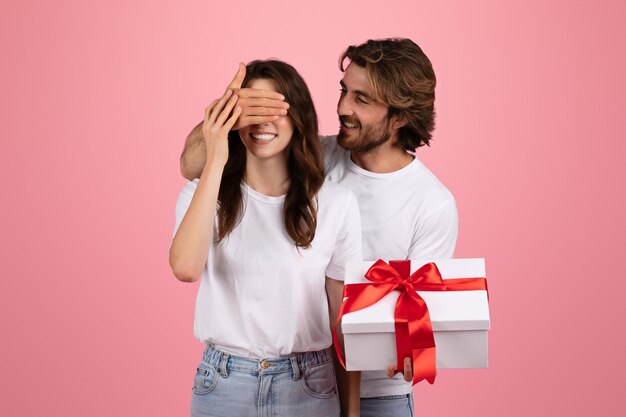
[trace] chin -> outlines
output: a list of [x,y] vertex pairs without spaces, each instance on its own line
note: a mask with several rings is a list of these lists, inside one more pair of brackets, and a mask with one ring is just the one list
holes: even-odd
[[256,148],[258,149],[253,149],[249,152],[253,155],[252,156],[260,160],[267,160],[275,158],[279,158],[284,156],[286,159],[287,155],[286,150],[277,151],[270,149],[260,149]]
[[348,136],[343,133],[339,133],[337,136],[337,144],[342,148],[349,151],[353,149],[354,148],[356,144],[352,141],[350,140]]

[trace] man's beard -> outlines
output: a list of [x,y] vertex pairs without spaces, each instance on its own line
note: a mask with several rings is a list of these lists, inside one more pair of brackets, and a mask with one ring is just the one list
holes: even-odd
[[385,119],[376,125],[371,124],[365,127],[361,125],[359,135],[352,134],[350,137],[340,131],[337,136],[337,142],[340,147],[350,152],[365,153],[373,150],[385,143],[391,138],[392,134],[389,117],[385,117]]

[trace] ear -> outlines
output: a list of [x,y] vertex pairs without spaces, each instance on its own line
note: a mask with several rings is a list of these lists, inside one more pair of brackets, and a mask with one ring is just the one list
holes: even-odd
[[408,122],[403,115],[395,114],[391,117],[391,126],[393,130],[398,130],[405,126]]

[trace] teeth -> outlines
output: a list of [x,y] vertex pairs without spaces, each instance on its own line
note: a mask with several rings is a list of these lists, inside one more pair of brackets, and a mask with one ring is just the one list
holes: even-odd
[[252,134],[252,137],[255,139],[259,140],[268,141],[273,139],[278,135],[274,134],[271,134],[266,133],[262,134]]
[[352,123],[345,121],[343,123],[345,127],[350,128],[356,128],[357,126],[357,124],[356,123]]

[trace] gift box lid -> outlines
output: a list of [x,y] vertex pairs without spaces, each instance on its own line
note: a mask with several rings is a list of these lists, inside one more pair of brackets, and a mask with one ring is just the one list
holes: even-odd
[[[432,324],[433,331],[488,330],[490,326],[487,292],[483,290],[472,290],[468,291],[417,291],[427,304]],[[399,291],[392,291],[374,305],[361,310],[344,315],[342,319],[342,333],[372,333],[395,332],[394,311]],[[427,263],[434,262],[437,266],[444,280],[456,278],[485,278],[485,262],[481,257],[471,259],[411,260],[411,273]],[[363,276],[374,262],[366,262],[352,263],[347,266],[345,284],[370,282]]]

